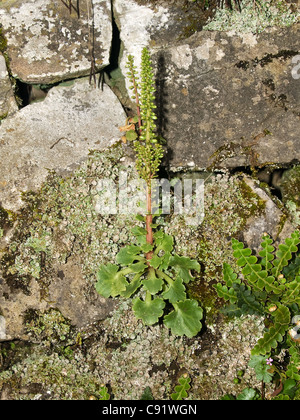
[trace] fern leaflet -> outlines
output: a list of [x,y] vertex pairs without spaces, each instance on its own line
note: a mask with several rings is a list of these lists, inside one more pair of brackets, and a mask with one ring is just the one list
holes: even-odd
[[282,305],[277,308],[277,309],[274,313],[274,325],[264,335],[261,339],[259,339],[255,347],[253,348],[252,353],[254,355],[265,354],[270,353],[271,349],[277,347],[278,343],[283,341],[283,337],[288,329],[290,322],[290,312],[288,308]]
[[[275,277],[269,275],[267,270],[263,269],[261,264],[257,264],[258,260],[256,256],[252,255],[252,251],[248,248],[244,248],[244,244],[240,242],[235,239],[232,239],[232,247],[234,251],[233,255],[237,259],[237,263],[242,269],[242,273],[255,290],[263,290],[264,288],[268,292],[272,292],[279,295],[282,291],[282,289],[275,280]],[[266,260],[267,266],[270,262]]]

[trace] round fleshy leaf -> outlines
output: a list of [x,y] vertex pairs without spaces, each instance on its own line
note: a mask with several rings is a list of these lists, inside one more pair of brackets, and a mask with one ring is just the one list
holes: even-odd
[[185,335],[190,338],[194,336],[201,330],[202,326],[200,321],[203,316],[203,312],[195,300],[191,300],[187,299],[187,300],[179,302],[173,304],[174,309],[171,313],[164,317],[164,322],[167,327],[171,329],[172,334],[179,336]]
[[142,301],[139,297],[133,300],[133,309],[136,317],[142,320],[145,325],[152,325],[156,323],[163,314],[163,310],[165,306],[165,302],[160,298]]
[[128,284],[125,277],[119,269],[118,265],[108,264],[106,265],[102,265],[99,270],[97,274],[98,281],[95,286],[98,293],[106,298],[110,297],[114,297],[120,294],[125,291]]

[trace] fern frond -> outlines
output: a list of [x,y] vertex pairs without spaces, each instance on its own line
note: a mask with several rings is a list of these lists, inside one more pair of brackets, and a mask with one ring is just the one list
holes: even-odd
[[231,304],[235,303],[237,300],[237,296],[235,290],[231,287],[232,288],[228,288],[226,285],[222,285],[221,283],[219,283],[213,286],[216,290],[218,294],[219,297],[225,299],[226,301],[230,301]]
[[286,306],[280,305],[274,313],[274,324],[264,335],[261,339],[260,338],[252,351],[252,355],[257,355],[270,353],[272,348],[275,349],[278,345],[278,343],[282,342],[285,334],[289,327],[290,321],[290,311]]
[[297,246],[300,242],[300,236],[299,231],[295,231],[295,232],[291,234],[291,237],[286,239],[284,244],[280,244],[279,247],[278,251],[276,253],[276,257],[277,257],[273,262],[273,266],[272,273],[276,279],[279,276],[284,267],[286,267],[291,259],[292,259],[292,254],[298,251],[298,247]]
[[270,353],[272,348],[276,349],[275,348],[279,345],[277,344],[283,341],[283,336],[275,327],[271,327],[269,331],[265,333],[263,337],[262,338],[258,340],[258,342],[253,349],[251,353],[254,355],[265,354]]
[[242,309],[241,310],[243,314],[250,314],[248,315],[258,314],[262,315],[264,313],[264,309],[262,305],[257,301],[255,296],[254,296],[249,288],[247,288],[244,284],[240,285],[236,284],[233,287],[236,293],[238,301],[238,307]]
[[240,284],[241,282],[236,273],[235,273],[230,265],[226,263],[223,263],[223,277],[225,284],[225,285],[219,283],[213,286],[216,290],[218,294],[218,296],[233,304],[238,301],[237,300],[237,296],[235,291],[233,287],[234,284]]
[[282,303],[286,304],[287,305],[291,305],[295,303],[299,306],[300,306],[300,276],[297,276],[294,281],[285,284],[286,290],[282,297]]
[[230,265],[226,263],[223,263],[223,278],[225,282],[226,286],[230,287],[229,288],[233,286],[233,284],[237,283],[241,284],[241,280],[236,277],[238,277],[236,273],[235,273]]
[[298,343],[293,342],[291,338],[288,338],[287,343],[288,341],[290,359],[288,367],[286,374],[288,377],[297,381],[300,381],[300,348]]
[[241,309],[242,308],[239,308],[237,304],[230,304],[220,309],[220,312],[229,318],[239,317],[244,314],[243,313]]
[[263,238],[263,242],[261,243],[262,249],[259,253],[260,257],[262,257],[261,264],[261,265],[265,267],[266,270],[271,270],[273,266],[272,262],[275,258],[273,253],[276,247],[272,246],[273,242],[269,235],[265,235]]
[[[282,287],[278,285],[278,282],[276,281],[274,276],[270,276],[267,270],[263,269],[262,265],[257,263],[258,260],[256,256],[252,255],[252,251],[248,248],[244,248],[244,244],[235,239],[232,239],[232,247],[234,251],[233,255],[237,259],[237,263],[242,269],[242,273],[250,285],[252,285],[255,290],[262,290],[264,289],[268,292],[272,292],[276,294],[282,294]],[[266,265],[269,262],[266,260]],[[270,254],[266,252],[266,255]]]
[[191,378],[186,374],[184,374],[179,378],[177,387],[176,385],[175,388],[175,393],[172,393],[171,395],[171,399],[174,400],[183,400],[183,399],[188,397],[188,395],[187,391],[191,388],[190,385]]
[[[300,256],[298,255],[296,255],[293,262],[291,262],[288,266],[283,269],[283,273],[287,281],[292,281],[295,277],[300,275]],[[299,255],[299,250],[298,253]]]

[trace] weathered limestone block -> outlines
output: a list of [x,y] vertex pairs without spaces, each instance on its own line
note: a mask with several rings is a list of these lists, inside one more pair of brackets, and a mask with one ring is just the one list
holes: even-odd
[[5,340],[6,336],[6,322],[5,318],[1,315],[0,316],[0,340]]
[[299,31],[299,23],[290,28],[271,30],[258,36],[247,34],[239,36],[235,34],[222,32],[199,32],[186,40],[155,52],[157,73],[158,109],[159,133],[166,138],[169,150],[169,163],[172,168],[189,167],[193,168],[255,166],[273,163],[285,164],[300,159],[300,81],[293,77],[292,71],[295,66],[292,59],[300,54]]
[[43,286],[39,280],[32,279],[28,287],[31,293],[24,293],[19,289],[10,288],[7,283],[0,279],[0,342],[18,339],[28,340],[28,336],[24,320],[28,311],[35,311],[42,314],[48,311],[52,308],[60,311],[64,317],[70,320],[71,324],[79,328],[83,328],[106,317],[114,307],[114,302],[103,298],[93,289],[87,293],[87,284],[82,274],[80,265],[75,258],[73,258],[67,263],[56,267],[58,274],[56,278],[53,278],[45,294],[41,300],[41,295]]
[[260,188],[258,183],[251,178],[245,176],[244,179],[245,183],[250,187],[252,192],[259,196],[265,204],[265,208],[262,213],[249,218],[244,226],[241,239],[254,250],[258,252],[261,248],[262,236],[264,232],[268,233],[277,244],[282,242],[294,232],[295,226],[291,221],[277,205],[262,188]]
[[174,2],[145,2],[141,0],[115,0],[114,5],[114,12],[120,31],[120,38],[124,45],[124,51],[120,66],[125,75],[127,54],[134,54],[136,65],[140,66],[140,54],[143,47],[147,46],[153,54],[156,77],[159,134],[167,140],[169,150],[167,164],[174,170],[183,167],[203,169],[213,167],[257,166],[272,163],[287,164],[300,158],[300,119],[300,81],[295,76],[296,58],[300,56],[299,23],[287,28],[273,28],[256,36],[250,33],[238,34],[234,32],[199,32],[184,40],[182,34],[184,15],[180,21]]
[[12,87],[9,78],[7,70],[4,56],[0,52],[0,122],[4,118],[10,115],[18,110],[18,107],[16,103]]
[[109,88],[105,86],[103,90],[92,87],[87,79],[79,79],[69,86],[58,86],[51,89],[43,102],[30,105],[22,109],[13,116],[3,121],[0,127],[0,154],[1,158],[0,175],[0,206],[13,210],[20,208],[21,204],[20,191],[37,190],[48,174],[49,169],[63,174],[73,170],[88,156],[90,149],[104,149],[120,139],[120,132],[118,127],[123,124],[126,118],[124,111],[118,100]]
[[139,59],[141,47],[146,46],[157,47],[173,43],[180,39],[185,38],[195,32],[200,30],[206,22],[209,16],[213,14],[212,8],[205,8],[197,2],[191,2],[189,3],[185,0],[113,0],[113,6],[114,16],[120,31],[120,37],[124,47],[124,52],[123,57],[129,53],[135,56]]
[[[146,46],[154,49],[163,46],[174,43],[185,34],[186,26],[190,24],[189,13],[193,12],[184,0],[170,0],[166,1],[162,0],[153,1],[141,0],[114,0],[113,5],[114,16],[118,27],[120,31],[120,39],[122,43],[122,49],[123,53],[120,59],[120,67],[124,75],[126,74],[126,63],[128,54],[133,55],[138,66],[140,65],[140,57],[142,48]],[[198,17],[198,22],[202,17]],[[128,88],[129,83],[126,80]]]
[[27,83],[52,83],[88,74],[91,67],[92,51],[94,47],[95,68],[100,69],[108,64],[112,37],[111,12],[111,0],[104,0],[82,1],[78,2],[72,1],[71,14],[68,7],[69,1],[63,2],[59,0],[11,0],[0,3],[0,20],[7,43],[7,51],[10,61],[10,66],[13,76]]
[[[134,56],[135,62],[138,67],[140,66],[141,50],[145,47],[149,47],[153,32],[161,30],[167,23],[170,16],[167,8],[160,6],[159,5],[155,11],[150,5],[141,5],[137,2],[133,0],[115,0],[113,4],[115,19],[120,32],[120,37],[123,47],[123,52],[119,65],[124,76],[127,72],[126,66],[127,58],[129,54]],[[126,79],[125,83],[128,90],[129,91],[130,82]]]

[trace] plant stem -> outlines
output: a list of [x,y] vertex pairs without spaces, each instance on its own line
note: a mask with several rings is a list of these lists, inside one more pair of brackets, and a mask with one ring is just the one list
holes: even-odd
[[262,400],[265,400],[265,383],[266,382],[262,381],[261,386],[261,396]]
[[121,274],[125,276],[132,273],[134,271],[130,268],[126,268],[128,267],[125,268],[120,271]]
[[164,279],[165,280],[166,280],[169,285],[175,284],[174,283],[174,281],[166,274],[162,271],[157,269],[156,272],[157,276]]
[[[147,192],[146,190],[147,198],[147,205],[146,224],[146,228],[147,232],[146,239],[147,243],[153,245],[153,236],[152,223],[153,219],[151,201],[152,198],[151,193],[151,187],[150,183],[147,183]],[[149,261],[152,259],[153,254],[153,251],[149,251],[146,255],[146,258],[148,261],[147,263],[149,267],[150,265]]]
[[[135,145],[137,154],[137,167],[139,174],[146,182],[146,196],[147,210],[145,219],[146,221],[146,242],[152,246],[154,241],[153,239],[152,222],[153,222],[152,207],[151,181],[156,175],[162,156],[162,151],[161,146],[157,145],[157,141],[154,133],[155,129],[155,125],[154,121],[156,117],[153,112],[156,107],[154,101],[153,90],[154,92],[154,80],[150,56],[146,47],[142,50],[141,82],[139,87],[137,82],[133,56],[129,54],[127,67],[129,68],[129,74],[132,84],[131,88],[134,92],[134,97],[137,109],[138,125],[138,140]],[[154,255],[152,250],[145,254],[147,261],[148,267],[150,267],[150,261]],[[141,89],[141,96],[139,95],[139,88]]]
[[145,298],[145,302],[149,304],[151,303],[152,299],[151,293],[148,291],[147,290]]
[[131,74],[131,80],[133,85],[133,89],[135,97],[136,106],[138,119],[139,133],[141,136],[142,130],[142,124],[140,106],[139,97],[138,88],[135,75],[133,66],[133,62],[131,62],[130,65],[129,69]]
[[138,94],[137,87],[135,80],[136,79],[133,79],[134,83],[134,88],[136,99],[136,104],[138,120],[139,132],[140,136],[141,135],[142,129],[142,125],[140,109],[139,98]]

